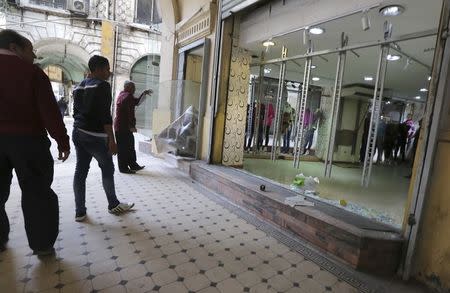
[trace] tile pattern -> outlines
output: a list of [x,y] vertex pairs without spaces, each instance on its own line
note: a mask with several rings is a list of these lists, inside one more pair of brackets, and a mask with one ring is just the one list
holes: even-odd
[[190,181],[156,159],[147,158],[145,162],[148,168],[138,175],[116,175],[116,181],[118,197],[136,202],[136,210],[120,217],[109,214],[106,209],[106,199],[102,189],[99,170],[94,167],[88,179],[87,192],[88,222],[82,223],[74,222],[72,179],[69,168],[63,172],[58,172],[58,166],[53,186],[60,199],[60,234],[56,245],[57,257],[41,261],[32,255],[26,240],[19,198],[20,192],[15,181],[7,208],[11,223],[11,232],[7,250],[0,254],[0,286],[2,292],[190,292],[358,292],[356,288],[309,260],[292,246],[287,246],[261,229],[263,224],[253,223],[222,202],[214,201],[212,196],[199,191]]

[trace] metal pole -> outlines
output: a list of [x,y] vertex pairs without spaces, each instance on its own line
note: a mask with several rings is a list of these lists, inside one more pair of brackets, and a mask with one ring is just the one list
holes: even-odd
[[308,65],[308,58],[305,62],[305,66],[303,80],[301,93],[301,97],[300,98],[297,102],[298,107],[297,111],[296,124],[295,126],[296,130],[296,134],[294,144],[294,159],[293,164],[295,168],[297,165],[297,160],[299,160],[299,158],[301,150],[301,146],[299,146],[299,136],[301,132],[300,129],[302,126],[302,120],[301,122],[304,95],[307,75]]
[[[260,122],[261,109],[261,105],[264,93],[263,89],[264,77],[264,67],[262,64],[260,67],[258,82],[259,83],[258,94],[258,98],[256,101],[255,106],[256,106],[254,126],[253,128],[255,133],[254,134],[254,138],[253,145],[252,149],[254,153],[258,151],[259,133],[261,121]],[[261,59],[265,58],[264,57],[264,54],[262,52]]]
[[311,67],[311,63],[312,59],[307,57],[305,64],[304,78],[304,82],[302,85],[302,98],[300,103],[300,107],[298,120],[297,125],[297,134],[295,142],[295,146],[294,146],[297,150],[294,156],[294,167],[299,168],[301,151],[303,146],[304,126],[305,112],[308,98]]
[[333,159],[335,143],[337,126],[337,121],[339,116],[341,96],[342,84],[344,74],[345,70],[346,56],[346,51],[339,54],[335,84],[333,99],[332,112],[332,118],[330,130],[329,141],[328,143],[325,169],[325,177],[331,177]]
[[334,120],[335,115],[334,114],[336,106],[336,95],[337,89],[339,82],[339,75],[341,67],[341,55],[340,53],[338,59],[337,63],[336,76],[334,82],[333,100],[331,102],[331,111],[330,128],[330,132],[328,136],[327,157],[326,155],[325,162],[325,176],[326,178],[330,172],[331,175],[331,170],[329,173],[328,169],[332,167],[328,166],[331,164],[330,160],[330,156],[332,157],[333,157],[333,153],[330,154],[331,150],[331,145],[334,144],[334,140],[332,143],[333,137],[333,132],[336,131],[336,124]]
[[[279,145],[280,141],[279,142],[280,136],[280,128],[281,116],[283,109],[282,110],[283,100],[282,102],[284,91],[284,85],[286,66],[286,62],[282,62],[280,69],[278,86],[277,97],[276,109],[274,129],[274,136],[271,153],[271,158],[274,162],[277,158]],[[286,57],[287,53],[287,47],[283,46],[282,51],[282,57]]]
[[[302,93],[300,89],[299,89],[297,93],[297,99],[295,109],[295,118],[292,130],[292,137],[294,137],[294,141],[297,135],[297,126],[296,128],[298,121],[298,114],[300,109],[301,95]],[[296,146],[295,145],[295,141],[294,144],[294,155],[296,150],[295,151]]]
[[380,48],[380,52],[376,79],[373,99],[372,104],[372,109],[366,148],[364,160],[363,172],[361,181],[361,185],[365,187],[369,186],[374,153],[376,142],[376,138],[381,106],[384,82],[387,65],[387,61],[386,59],[388,52],[389,46],[383,46]]

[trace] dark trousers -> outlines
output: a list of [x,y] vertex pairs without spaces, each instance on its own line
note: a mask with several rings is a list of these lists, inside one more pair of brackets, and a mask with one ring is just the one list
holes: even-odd
[[287,129],[283,135],[283,145],[282,152],[284,153],[288,153],[290,148],[290,143],[291,131],[289,128],[288,131]]
[[407,142],[406,140],[402,140],[398,141],[395,147],[394,157],[396,161],[397,159],[397,157],[400,150],[400,154],[403,162],[404,161],[405,161],[406,156],[406,152]]
[[130,131],[117,131],[116,134],[116,138],[118,149],[118,154],[117,154],[119,170],[122,171],[127,170],[131,167],[137,167],[138,165],[136,161],[137,160],[136,156],[135,145],[134,134]]
[[9,222],[5,209],[5,205],[9,196],[12,177],[12,170],[15,170],[22,193],[21,203],[24,217],[25,227],[29,245],[32,250],[46,250],[53,247],[58,235],[59,219],[59,210],[57,194],[50,188],[53,180],[54,162],[49,149],[50,145],[49,139],[45,136],[24,136],[0,135],[0,244],[6,243],[10,231]]
[[303,154],[305,154],[307,150],[309,151],[312,146],[314,135],[314,129],[309,129],[306,133],[306,137],[305,135],[306,140],[303,147]]
[[267,148],[269,141],[270,125],[268,125],[267,127],[266,125],[265,138],[265,145]]
[[77,157],[73,186],[74,190],[76,207],[76,213],[85,213],[86,211],[85,201],[86,187],[86,180],[92,158],[96,159],[101,170],[103,187],[107,197],[109,210],[115,207],[120,203],[116,196],[114,178],[114,164],[107,143],[107,138],[93,136],[82,132],[75,128],[73,129],[72,139],[74,143]]
[[[260,125],[258,132],[257,150],[258,149],[259,150],[262,144],[263,140],[263,125]],[[247,143],[246,146],[247,149],[250,149],[252,145],[253,138],[254,132],[255,130],[253,126],[252,126],[250,135],[247,140],[247,137],[245,143]]]

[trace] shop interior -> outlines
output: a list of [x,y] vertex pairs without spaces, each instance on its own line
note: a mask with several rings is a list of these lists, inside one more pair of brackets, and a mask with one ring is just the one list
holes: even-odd
[[[425,114],[435,48],[437,31],[442,1],[427,1],[413,0],[400,5],[392,4],[378,6],[327,22],[273,36],[265,40],[248,42],[240,38],[240,46],[247,49],[252,55],[251,77],[249,83],[244,163],[243,167],[247,172],[273,180],[294,189],[299,187],[294,184],[296,175],[317,177],[319,182],[309,195],[398,228],[402,225],[422,120]],[[253,17],[251,13],[242,19]]]

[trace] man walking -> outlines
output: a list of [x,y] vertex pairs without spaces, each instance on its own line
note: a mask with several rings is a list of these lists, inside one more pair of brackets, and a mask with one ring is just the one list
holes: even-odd
[[101,169],[103,187],[107,197],[109,212],[113,214],[119,214],[130,210],[135,205],[132,203],[120,203],[115,193],[114,174],[114,166],[112,158],[117,152],[117,147],[112,128],[112,118],[110,109],[112,100],[111,91],[111,86],[107,81],[111,75],[109,63],[107,59],[101,56],[95,55],[89,59],[88,65],[91,72],[90,76],[81,82],[79,86],[74,90],[74,126],[72,138],[75,146],[77,159],[73,185],[75,194],[76,212],[75,220],[79,222],[86,220],[85,196],[86,192],[86,180],[92,158],[96,159]]
[[135,107],[142,103],[146,95],[151,94],[151,90],[144,91],[138,98],[134,97],[135,89],[136,91],[135,84],[131,81],[126,81],[124,84],[124,89],[118,96],[116,104],[116,116],[114,122],[114,127],[116,135],[118,150],[118,161],[119,171],[123,173],[132,174],[142,169],[146,166],[140,166],[137,162],[135,147],[134,137],[133,133],[137,131],[136,128]]
[[46,130],[55,139],[58,145],[59,154],[58,159],[64,161],[68,158],[70,151],[69,138],[56,102],[49,79],[41,69],[33,64],[35,56],[31,42],[13,30],[1,30],[0,36],[0,106],[0,251],[5,250],[10,230],[8,218],[5,209],[5,205],[10,193],[10,188],[12,177],[12,172],[14,168],[22,193],[22,206],[26,232],[29,244],[34,254],[40,256],[49,255],[55,252],[53,247],[58,235],[59,217],[58,197],[51,188],[53,177],[54,162],[49,148],[51,144],[47,136]]

